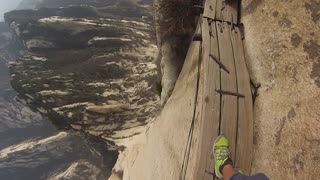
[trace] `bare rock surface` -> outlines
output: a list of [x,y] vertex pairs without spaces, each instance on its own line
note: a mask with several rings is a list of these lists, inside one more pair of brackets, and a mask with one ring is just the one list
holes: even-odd
[[[191,46],[193,50],[188,53],[187,58],[183,67],[172,94],[155,122],[148,126],[146,133],[133,138],[132,142],[128,144],[128,149],[120,154],[112,175],[109,179],[111,180],[126,179],[133,179],[146,180],[153,179],[157,180],[164,179],[179,179],[181,175],[181,170],[185,154],[185,150],[187,143],[188,135],[190,128],[194,109],[197,75],[199,51],[199,43],[197,48],[195,45]],[[187,174],[187,179],[191,176],[195,168],[195,161],[197,157],[198,139],[200,131],[201,108],[198,108],[196,115],[193,140],[191,144],[190,159]],[[199,97],[198,107],[202,107],[202,102]],[[202,89],[201,86],[199,96],[201,96]]]
[[[129,144],[133,137],[145,131],[146,125],[153,120],[158,113],[159,105],[159,90],[157,68],[154,62],[157,51],[149,0],[136,1],[119,0],[101,1],[84,1],[80,0],[60,1],[45,0],[41,1],[24,0],[20,7],[27,10],[17,10],[5,14],[6,24],[11,30],[10,34],[5,26],[0,25],[0,38],[6,41],[0,45],[0,64],[3,69],[9,64],[12,87],[19,93],[16,99],[16,94],[10,87],[7,71],[0,71],[0,85],[9,89],[1,91],[0,106],[0,113],[2,117],[0,133],[1,140],[0,160],[1,178],[34,179],[102,179],[109,177],[112,168],[118,156],[118,152],[127,151],[123,146]],[[55,125],[66,132],[59,133],[44,117],[48,117]],[[27,51],[22,53],[21,48]],[[18,60],[10,62],[13,58]],[[16,50],[10,53],[10,49]],[[17,59],[20,54],[24,55]]]
[[85,165],[68,169],[68,175],[63,179],[79,179],[77,173],[81,169],[83,177],[87,179],[94,177],[97,179],[104,179],[109,176],[118,154],[113,144],[102,139],[71,131],[67,133],[65,132],[59,133],[56,127],[52,125],[50,121],[39,113],[30,108],[23,99],[17,98],[17,94],[10,85],[10,75],[7,67],[7,63],[19,55],[20,44],[13,40],[7,29],[1,29],[0,37],[4,37],[5,41],[1,41],[0,50],[0,140],[0,179],[22,179],[26,180],[41,179],[50,179],[52,171],[60,175],[68,166],[80,161]]
[[140,128],[149,123],[157,113],[159,98],[157,91],[157,68],[153,61],[157,53],[152,23],[147,8],[131,1],[120,1],[103,7],[85,6],[71,6],[63,8],[41,8],[37,10],[27,10],[13,11],[6,14],[5,18],[16,36],[20,39],[28,50],[27,54],[10,65],[10,71],[12,75],[12,85],[31,106],[50,117],[55,123],[63,128],[70,128],[115,141],[130,137],[141,132]]
[[[84,140],[83,137],[64,132],[59,133],[42,139],[33,139],[17,144],[5,148],[0,151],[0,177],[4,179],[77,179],[80,177],[88,179],[102,179],[110,175],[110,171],[104,171],[107,169],[111,169],[110,165],[115,159],[114,155],[105,150],[106,146],[100,145],[100,149],[97,148],[98,146]],[[58,172],[55,176],[50,174],[54,174],[54,172]],[[63,169],[67,169],[64,172]]]
[[320,116],[319,112],[320,98],[320,71],[319,67],[320,61],[319,1],[315,0],[285,0],[279,1],[273,0],[265,1],[243,0],[242,21],[245,27],[245,46],[248,63],[251,73],[251,77],[262,85],[259,91],[259,96],[255,104],[255,113],[254,160],[252,168],[253,173],[260,172],[264,172],[272,179],[318,179],[320,176],[319,165],[320,143]]
[[161,104],[165,104],[167,100],[170,96],[174,88],[177,79],[181,71],[188,49],[190,43],[192,39],[193,33],[195,29],[200,12],[193,8],[193,4],[200,4],[202,3],[198,0],[193,1],[189,0],[183,0],[179,1],[173,0],[154,0],[154,17],[157,36],[157,42],[159,49],[159,56],[158,54],[157,64],[161,72],[161,83],[162,87],[161,96]]

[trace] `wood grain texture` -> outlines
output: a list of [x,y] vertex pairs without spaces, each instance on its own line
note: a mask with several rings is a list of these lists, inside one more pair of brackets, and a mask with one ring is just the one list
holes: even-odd
[[216,10],[217,0],[207,0],[204,7],[204,12],[203,17],[206,17],[211,19],[215,19]]
[[[192,179],[217,179],[214,174],[214,161],[212,157],[213,144],[216,137],[221,134],[226,135],[229,140],[230,152],[230,156],[234,161],[236,166],[244,170],[246,174],[250,173],[252,157],[253,135],[253,109],[251,91],[248,71],[246,66],[241,35],[238,27],[232,27],[229,23],[238,24],[238,1],[232,1],[228,3],[223,0],[209,0],[206,1],[202,24],[202,54],[203,58],[202,67],[203,72],[202,90],[203,94],[202,99],[202,117],[200,125],[200,131],[198,149],[196,172]],[[222,90],[238,94],[242,94],[246,97],[240,97],[229,94],[220,94],[215,90]],[[226,67],[227,71],[222,69],[219,63]],[[218,63],[211,57],[216,57],[219,61]]]
[[[223,64],[228,68],[230,72],[229,74],[221,70],[221,89],[227,91],[233,92],[237,92],[237,88],[236,71],[234,61],[232,46],[230,34],[230,25],[224,22],[217,22],[218,27],[219,26],[223,28],[218,31],[219,38],[220,59]],[[220,134],[226,135],[229,140],[230,155],[233,160],[235,157],[235,153],[236,149],[235,149],[237,130],[237,116],[238,100],[236,96],[222,95],[221,108],[221,123]]]
[[235,63],[236,71],[237,78],[238,92],[245,95],[245,98],[239,98],[238,121],[238,129],[236,149],[236,154],[235,165],[243,170],[246,174],[250,174],[251,165],[252,157],[253,135],[253,108],[251,92],[250,84],[250,80],[246,64],[245,59],[243,48],[243,43],[241,39],[241,35],[239,29],[240,28],[236,28],[230,32],[232,41],[232,47],[233,45]]
[[215,0],[217,1],[216,4],[215,19],[218,20],[228,22],[232,22],[233,24],[237,24],[238,22],[238,5],[239,5],[238,1],[234,0],[228,0],[230,1],[222,0]]
[[[212,156],[214,140],[218,137],[219,133],[220,113],[220,105],[221,99],[219,94],[215,92],[216,89],[220,89],[220,82],[221,78],[219,65],[209,56],[209,60],[205,62],[205,83],[206,81],[205,88],[205,105],[206,103],[205,112],[205,120],[208,132],[211,132],[206,147],[207,153],[206,151],[207,156],[206,169],[209,172],[214,172],[214,161]],[[210,38],[209,37],[210,43],[210,53],[219,58],[219,51],[217,35],[216,26],[215,22],[212,22],[209,27],[210,31],[212,32]],[[214,175],[207,173],[203,179],[212,179]]]
[[[203,103],[202,114],[202,118],[200,126],[200,131],[204,133],[200,133],[199,154],[199,165],[197,169],[195,174],[194,179],[212,179],[213,176],[206,172],[214,172],[210,168],[210,164],[214,163],[212,161],[210,153],[212,145],[212,140],[214,135],[217,136],[219,132],[217,127],[214,123],[219,123],[219,116],[213,114],[219,114],[219,110],[214,111],[213,107],[215,103],[220,103],[218,99],[217,100],[213,93],[215,82],[211,80],[216,76],[218,69],[213,69],[216,68],[210,61],[209,55],[211,47],[211,40],[209,32],[209,28],[211,28],[208,23],[208,19],[203,17],[202,30],[203,42],[202,46],[203,46],[202,52],[203,60],[202,64],[203,66],[203,97],[202,101]],[[220,79],[219,75],[218,77],[219,81]]]
[[231,22],[234,24],[238,24],[238,8],[239,2],[236,0],[231,0],[233,1],[229,1],[229,3],[226,3],[227,13],[226,17],[225,17],[224,21]]
[[217,0],[216,7],[215,15],[215,19],[220,20],[222,20],[223,19],[224,11],[225,8],[223,7],[225,3],[224,4],[224,0]]

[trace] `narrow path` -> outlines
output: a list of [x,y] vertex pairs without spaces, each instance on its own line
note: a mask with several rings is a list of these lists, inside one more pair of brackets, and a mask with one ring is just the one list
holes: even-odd
[[238,1],[230,1],[227,3],[223,0],[207,0],[204,7],[204,13],[202,17],[201,27],[202,41],[202,70],[201,75],[203,79],[202,111],[202,117],[200,124],[200,132],[198,152],[198,166],[196,166],[196,172],[193,179],[214,179],[214,163],[212,157],[212,146],[215,139],[218,135],[224,134],[229,138],[230,142],[231,158],[233,159],[236,166],[241,168],[246,174],[250,173],[252,157],[253,133],[253,108],[249,74],[246,66],[242,39],[239,27],[237,26],[238,22]]

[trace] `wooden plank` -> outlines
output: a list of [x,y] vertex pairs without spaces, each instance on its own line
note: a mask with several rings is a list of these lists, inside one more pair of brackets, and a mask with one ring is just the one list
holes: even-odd
[[[207,179],[210,175],[212,180],[212,176],[205,171],[211,171],[207,168],[206,170],[208,161],[211,161],[209,153],[213,134],[218,134],[218,129],[214,130],[213,128],[213,120],[212,120],[214,112],[213,110],[213,102],[215,102],[214,96],[212,96],[211,89],[214,85],[213,81],[210,81],[209,76],[213,77],[213,72],[212,68],[214,68],[210,62],[209,56],[210,50],[210,40],[208,19],[204,18],[203,17],[202,30],[203,42],[202,42],[203,70],[203,97],[202,101],[203,103],[202,114],[202,118],[200,126],[200,130],[201,134],[199,140],[200,140],[199,145],[198,164],[199,164],[194,175],[194,179]],[[215,121],[219,122],[219,118]],[[211,133],[215,131],[217,133]]]
[[215,19],[216,18],[218,20],[222,20],[223,18],[225,7],[224,9],[225,0],[217,0],[216,11]]
[[[224,22],[217,22],[217,25],[222,27],[222,31],[218,30],[218,34],[220,54],[220,59],[223,64],[228,68],[230,72],[229,74],[221,70],[221,89],[227,91],[233,92],[237,92],[236,72],[235,67],[233,53],[231,40],[230,33],[230,25]],[[237,130],[237,119],[238,97],[234,96],[226,95],[222,95],[221,108],[221,122],[220,133],[226,135],[229,140],[230,148],[230,155],[233,160],[235,157],[235,149]]]
[[[207,129],[210,134],[208,141],[206,145],[207,155],[206,170],[210,172],[214,172],[214,159],[212,158],[213,148],[213,144],[215,140],[219,135],[220,111],[220,105],[221,99],[219,94],[215,92],[216,89],[220,89],[220,78],[221,80],[220,72],[220,68],[218,64],[210,57],[205,63],[205,103],[206,104],[205,111],[205,124]],[[216,57],[220,58],[218,43],[216,25],[213,21],[209,27],[212,35],[210,37],[210,54],[212,54]],[[206,174],[203,179],[212,179],[214,175],[207,173]]]
[[207,0],[205,3],[204,12],[203,17],[206,17],[211,19],[215,19],[216,10],[216,6],[217,0]]
[[[202,152],[204,151],[203,144],[205,143],[206,137],[204,137],[205,131],[203,130],[204,126],[203,117],[204,115],[202,114],[202,118],[200,122],[200,134],[198,146],[198,151],[197,156],[198,158],[196,162],[197,163],[195,172],[192,179],[198,179],[199,177],[203,177],[205,174],[205,162],[207,157],[205,156],[207,155]],[[204,72],[204,63],[206,60],[207,55],[205,55],[209,53],[209,44],[208,40],[209,34],[208,25],[208,21],[206,18],[202,18],[201,21],[201,28],[198,30],[201,30],[202,38],[203,40],[201,45],[202,47],[202,61],[201,68]],[[205,84],[204,80],[199,81],[201,82],[200,86],[204,88]],[[203,111],[205,105],[203,104],[201,110],[203,114],[204,111],[204,109]],[[204,78],[204,74],[202,77],[203,72],[201,72],[201,74],[200,78]],[[202,90],[202,93],[204,93],[204,90]],[[201,101],[203,101],[202,98]]]
[[226,0],[217,0],[216,18],[218,20],[229,22],[230,22],[231,18],[231,16],[229,17],[230,14],[227,12],[231,10],[230,8],[229,10],[229,3],[226,3]]
[[234,50],[235,63],[237,75],[238,92],[245,95],[245,98],[239,98],[238,121],[238,130],[236,150],[237,150],[236,154],[235,165],[243,170],[246,174],[250,174],[251,165],[252,157],[253,135],[253,108],[251,92],[250,85],[250,80],[249,75],[245,61],[245,58],[243,48],[243,43],[241,39],[241,35],[239,30],[240,29],[236,27],[231,33],[233,50]]
[[233,24],[237,24],[238,22],[238,4],[239,4],[237,0],[228,0],[230,1],[222,0],[217,0],[216,9],[216,19],[219,20],[227,22],[232,22]]
[[239,3],[238,0],[231,0],[227,1],[229,3],[226,3],[227,11],[226,19],[223,20],[225,21],[232,22],[234,24],[238,24],[238,7]]

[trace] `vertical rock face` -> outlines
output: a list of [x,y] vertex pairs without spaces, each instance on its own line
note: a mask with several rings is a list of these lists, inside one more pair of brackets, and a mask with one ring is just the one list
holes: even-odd
[[192,6],[195,4],[200,4],[201,1],[180,0],[155,0],[154,3],[155,18],[158,46],[160,50],[157,64],[159,65],[162,73],[161,78],[162,87],[161,100],[162,104],[170,97],[176,81],[179,75],[187,53],[188,47],[191,41],[193,33],[195,29],[199,12]]
[[[120,155],[120,159],[126,158],[121,162],[117,162],[115,169],[120,172],[122,170],[123,179],[128,180],[126,179],[148,180],[152,179],[159,180],[165,179],[172,180],[180,179],[183,160],[186,156],[185,151],[194,108],[194,97],[196,90],[197,72],[198,68],[199,48],[200,43],[198,41],[197,44],[193,44],[191,47],[184,65],[171,96],[170,97],[162,110],[160,115],[148,130],[145,137],[141,137],[135,141],[142,146],[130,146],[131,151]],[[196,113],[197,115],[195,122],[194,133],[194,139],[192,139],[192,145],[190,155],[190,159],[194,160],[198,156],[194,153],[197,145],[200,126],[201,109],[199,108]],[[193,172],[195,164],[190,161],[188,168],[187,180],[191,176],[190,172]],[[198,106],[199,107],[203,106],[202,105],[199,99]],[[110,180],[115,180],[118,178],[110,178]]]
[[1,41],[0,48],[0,63],[4,63],[10,60],[10,59],[14,59],[18,57],[22,52],[23,48],[23,46],[20,41],[15,39],[11,33],[9,28],[4,22],[0,22],[0,43]]
[[142,6],[133,1],[77,1],[43,1],[37,5],[41,7],[46,6],[51,8],[40,8],[36,10],[23,10],[13,11],[5,15],[6,22],[11,28],[15,35],[29,51],[26,55],[10,65],[10,69],[12,76],[12,85],[19,93],[21,97],[25,98],[31,106],[50,117],[57,125],[66,128],[70,128],[115,141],[121,145],[121,140],[141,132],[144,126],[151,121],[158,111],[159,96],[156,89],[157,75],[157,68],[153,61],[157,54],[157,48],[155,44],[155,38],[151,15],[147,5]]
[[262,84],[255,106],[255,138],[254,136],[255,150],[253,168],[253,172],[264,172],[272,179],[317,179],[320,175],[319,170],[320,156],[320,117],[319,111],[320,97],[320,30],[319,11],[320,3],[316,0],[303,0],[299,1],[287,0],[278,1],[274,0],[261,0],[257,1],[251,0],[243,0],[242,21],[245,27],[245,40],[248,65],[251,70],[251,75],[254,80]]

